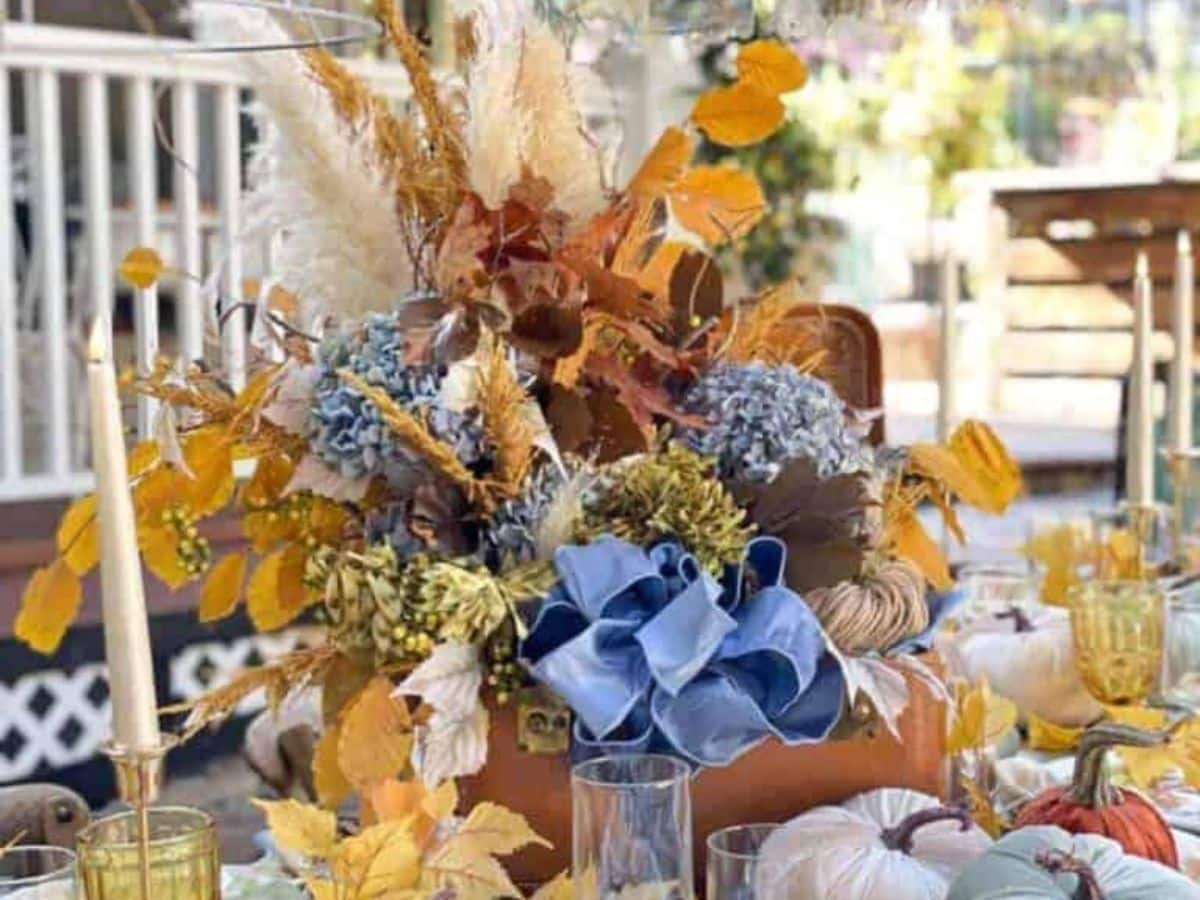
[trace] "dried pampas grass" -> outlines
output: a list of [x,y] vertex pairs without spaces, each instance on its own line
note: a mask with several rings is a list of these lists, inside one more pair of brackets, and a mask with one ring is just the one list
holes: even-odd
[[477,51],[467,77],[469,118],[466,139],[468,182],[489,207],[498,207],[526,171],[549,182],[555,193],[555,205],[578,222],[601,210],[606,202],[600,153],[586,135],[565,47],[547,25],[527,12],[506,14],[499,9],[477,14]]
[[[366,118],[358,129],[345,127],[341,108],[312,75],[303,55],[293,52],[245,53],[237,58],[251,79],[259,106],[255,113],[261,139],[250,170],[251,186],[246,199],[249,222],[247,237],[263,238],[281,232],[284,238],[277,262],[284,286],[299,297],[301,325],[307,327],[318,313],[348,320],[372,311],[387,311],[414,283],[412,259],[404,250],[405,222],[399,211],[391,173],[381,165],[374,117]],[[287,40],[286,34],[267,12],[206,6],[197,9],[207,29],[234,43],[270,44]],[[338,102],[360,105],[362,100],[344,98]]]

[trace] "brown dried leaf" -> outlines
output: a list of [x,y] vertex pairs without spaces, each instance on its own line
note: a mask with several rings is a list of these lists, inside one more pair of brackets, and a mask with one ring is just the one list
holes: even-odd
[[514,319],[509,337],[510,342],[520,350],[545,358],[557,358],[571,355],[578,349],[583,339],[582,312],[577,306],[565,306],[552,302],[542,302],[528,308]]
[[724,302],[724,286],[722,276],[715,260],[700,251],[689,251],[682,254],[672,272],[669,290],[670,304],[674,314],[675,332],[681,337],[710,317],[721,315]]
[[546,418],[559,449],[565,453],[577,452],[588,443],[593,427],[593,417],[587,400],[578,392],[558,384],[552,384],[550,388],[550,397],[546,412]]
[[597,456],[597,462],[605,463],[636,453],[645,452],[649,446],[648,433],[638,425],[627,406],[617,400],[615,393],[608,391],[593,391],[587,398],[588,409],[592,419],[592,444]]

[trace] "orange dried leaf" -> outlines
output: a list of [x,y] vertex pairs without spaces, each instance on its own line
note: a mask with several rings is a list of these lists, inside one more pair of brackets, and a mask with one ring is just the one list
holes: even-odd
[[36,651],[48,655],[57,649],[66,631],[76,618],[82,598],[82,582],[63,559],[57,559],[48,566],[35,570],[26,587],[14,625],[14,635]]
[[254,472],[243,491],[243,499],[246,504],[252,507],[266,506],[277,501],[290,481],[295,471],[295,464],[291,458],[282,453],[274,452],[258,457]]
[[60,522],[56,536],[56,546],[58,552],[65,562],[75,574],[82,577],[97,564],[99,557],[99,534],[96,522],[96,496],[90,494],[75,500],[65,512]]
[[152,438],[135,444],[129,451],[127,462],[130,477],[136,477],[144,473],[152,466],[160,461],[160,452],[158,442]]
[[136,246],[128,252],[118,267],[118,273],[121,278],[136,288],[145,290],[153,286],[161,275],[164,269],[163,261],[157,252],[151,248],[142,246]]
[[736,64],[738,80],[756,87],[769,94],[777,95],[799,90],[806,82],[808,73],[804,63],[791,48],[777,41],[769,40],[759,40],[744,45],[740,48]]
[[742,81],[726,86],[714,88],[701,96],[692,111],[691,119],[712,141],[726,146],[739,147],[754,144],[770,136],[782,125],[785,114],[784,105],[775,94],[766,92],[753,84]]
[[909,508],[898,512],[890,525],[890,533],[893,551],[897,556],[911,560],[922,572],[936,590],[945,591],[953,587],[953,582],[944,553],[926,532],[915,512]]
[[198,616],[201,622],[212,622],[225,618],[233,613],[241,596],[247,567],[247,555],[243,552],[234,552],[224,557],[212,568],[202,588],[198,610]]
[[694,148],[692,140],[683,130],[670,126],[660,137],[655,146],[645,158],[629,184],[629,193],[644,197],[658,197],[666,193],[683,174],[692,156]]
[[668,297],[672,274],[683,253],[691,249],[688,245],[678,241],[664,241],[654,252],[641,271],[636,274],[635,278],[642,289],[660,298]]
[[684,175],[671,191],[670,200],[673,212],[682,225],[711,245],[719,245],[728,240],[736,240],[753,228],[763,216],[766,204],[760,185],[752,175],[727,166],[699,166]]
[[350,783],[360,789],[396,776],[407,768],[413,741],[412,724],[405,702],[392,696],[393,686],[386,677],[377,677],[348,705],[342,717],[338,748],[338,761],[341,770]]

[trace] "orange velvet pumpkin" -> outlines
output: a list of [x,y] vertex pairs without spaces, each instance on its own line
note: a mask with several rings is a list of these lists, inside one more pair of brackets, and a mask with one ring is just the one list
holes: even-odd
[[1105,754],[1114,745],[1151,746],[1165,743],[1169,735],[1163,732],[1152,732],[1109,723],[1101,723],[1088,729],[1080,739],[1076,759],[1073,782],[1070,786],[1047,789],[1027,803],[1018,813],[1015,822],[1017,828],[1033,825],[1055,825],[1072,834],[1099,834],[1114,840],[1129,854],[1139,856],[1177,869],[1179,864],[1175,841],[1168,824],[1153,802],[1134,790],[1116,787],[1111,784],[1105,771]]

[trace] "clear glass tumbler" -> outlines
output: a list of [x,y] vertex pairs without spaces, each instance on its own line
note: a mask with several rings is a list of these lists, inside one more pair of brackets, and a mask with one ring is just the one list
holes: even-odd
[[[212,819],[201,811],[190,808],[161,807],[150,809],[150,891],[152,900],[220,900],[220,868],[218,840]],[[78,837],[79,870],[83,900],[140,900],[142,893],[136,815],[132,811],[101,819],[83,830]]]
[[765,841],[779,828],[777,824],[762,823],[733,826],[709,834],[706,843],[706,900],[766,900],[756,889],[756,885],[768,885],[774,882],[770,872],[763,871],[764,864],[759,856]]
[[571,779],[573,819],[573,879],[575,900],[610,900],[619,896],[652,896],[659,900],[690,900],[694,894],[692,859],[692,826],[689,766],[680,759],[659,755],[606,756],[581,763],[573,769]]
[[1077,668],[1088,692],[1101,703],[1115,705],[1140,703],[1156,690],[1163,673],[1165,599],[1162,590],[1155,583],[1129,580],[1085,582],[1069,592],[1069,605]]
[[0,897],[4,900],[74,900],[76,888],[75,876],[76,856],[71,850],[55,846],[29,845],[11,847],[6,850],[0,850]]
[[1028,612],[1039,603],[1041,575],[1036,566],[1026,561],[1010,561],[1006,562],[981,562],[964,564],[959,571],[958,580],[966,598],[963,614],[966,618],[1009,613],[1013,610]]

